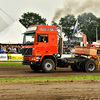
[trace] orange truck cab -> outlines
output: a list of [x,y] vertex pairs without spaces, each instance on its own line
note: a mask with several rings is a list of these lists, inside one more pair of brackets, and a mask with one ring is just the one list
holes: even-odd
[[[22,64],[25,65],[30,65],[30,68],[34,71],[38,71],[42,70],[44,72],[53,72],[51,71],[56,70],[56,67],[63,67],[68,68],[70,66],[73,71],[81,71],[92,72],[97,70],[97,66],[95,60],[91,58],[93,58],[94,57],[87,58],[89,57],[84,57],[78,54],[80,53],[78,51],[77,54],[73,59],[73,57],[69,58],[67,57],[67,53],[65,58],[62,58],[63,45],[62,40],[62,36],[61,34],[59,41],[59,45],[58,43],[57,30],[56,26],[40,25],[31,25],[24,34],[23,45],[22,50],[23,60]],[[75,48],[76,50],[78,49],[76,48]],[[61,29],[62,31],[62,28]],[[83,54],[84,56],[84,53]]]
[[[31,69],[35,71],[37,71],[41,70],[41,66],[45,66],[43,65],[45,61],[50,62],[50,64],[48,63],[47,62],[48,70],[44,70],[46,69],[42,67],[42,70],[45,72],[47,72],[51,70],[52,71],[55,67],[57,63],[56,64],[56,59],[55,55],[58,54],[58,42],[57,31],[56,26],[40,25],[35,25],[33,26],[34,25],[30,26],[24,34],[23,46],[22,51],[22,55],[24,56],[23,59],[23,65],[30,65]],[[54,66],[53,68],[51,67]]]

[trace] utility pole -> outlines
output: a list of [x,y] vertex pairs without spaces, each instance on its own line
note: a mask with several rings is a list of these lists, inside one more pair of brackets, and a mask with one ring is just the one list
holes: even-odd
[[98,30],[97,29],[98,25],[96,25],[96,43],[98,39]]

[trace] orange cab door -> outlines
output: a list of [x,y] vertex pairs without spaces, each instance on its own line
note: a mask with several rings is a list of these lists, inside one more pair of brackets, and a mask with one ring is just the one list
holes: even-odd
[[49,53],[49,47],[48,43],[45,43],[39,42],[36,47],[37,53],[38,54]]
[[[49,53],[49,48],[48,35],[42,35],[44,34],[40,35],[42,34],[38,34],[37,39],[37,43],[36,48],[37,54]],[[43,37],[47,38],[46,39],[46,42],[43,42]]]

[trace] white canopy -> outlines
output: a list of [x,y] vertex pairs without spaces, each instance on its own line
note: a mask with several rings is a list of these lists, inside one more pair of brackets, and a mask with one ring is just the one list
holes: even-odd
[[0,16],[0,33],[2,31],[9,26]]
[[14,22],[14,20],[5,12],[0,8],[0,33],[2,31]]
[[23,40],[23,37],[22,32],[23,34],[26,30],[26,28],[18,21],[16,21],[14,22],[4,30],[1,32],[0,33],[0,43],[5,44],[19,44],[17,43],[22,44]]

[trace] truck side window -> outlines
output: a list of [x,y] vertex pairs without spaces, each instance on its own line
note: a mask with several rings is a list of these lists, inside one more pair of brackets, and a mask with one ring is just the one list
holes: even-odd
[[38,34],[37,37],[37,42],[44,42],[44,43],[48,42],[48,35],[42,35]]

